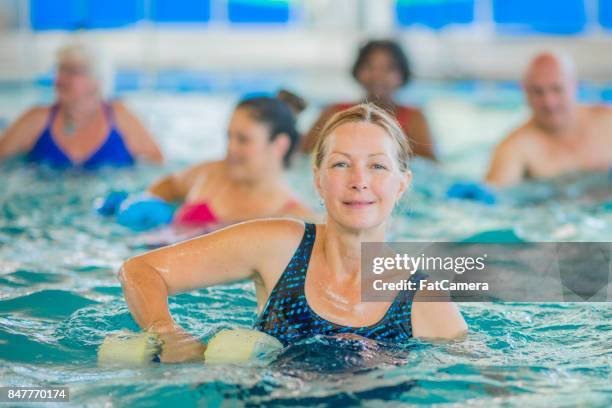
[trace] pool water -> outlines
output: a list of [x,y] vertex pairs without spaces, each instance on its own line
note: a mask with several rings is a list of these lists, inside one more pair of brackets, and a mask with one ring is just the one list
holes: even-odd
[[[612,308],[610,303],[486,303],[460,304],[471,331],[467,341],[433,345],[418,341],[396,348],[369,342],[318,337],[290,346],[269,366],[154,365],[150,367],[113,369],[96,365],[96,350],[107,332],[137,328],[126,307],[115,273],[123,260],[142,251],[135,234],[93,212],[93,201],[113,188],[138,192],[159,176],[194,161],[221,157],[225,148],[224,127],[235,97],[142,92],[128,95],[127,100],[159,137],[171,160],[161,168],[142,165],[133,170],[104,169],[99,175],[74,171],[60,172],[11,161],[0,166],[0,385],[68,385],[72,405],[149,406],[179,404],[187,406],[347,406],[351,405],[380,406],[414,405],[531,407],[572,406],[607,407],[612,405]],[[532,183],[503,194],[499,205],[490,207],[468,202],[447,201],[443,194],[453,181],[481,176],[493,143],[525,114],[518,105],[466,103],[450,91],[440,97],[430,99],[427,108],[437,134],[443,161],[452,163],[436,166],[417,159],[413,163],[414,185],[398,207],[390,231],[390,239],[417,241],[459,240],[484,231],[509,231],[526,241],[612,241],[611,183],[605,175],[584,174],[552,182]],[[255,297],[251,284],[239,283],[190,292],[170,299],[171,311],[181,325],[204,340],[223,327],[249,327],[255,319]],[[288,179],[314,209],[320,209],[312,185],[307,157],[298,157]],[[7,91],[1,99],[7,110],[5,123],[39,96],[31,89]],[[479,126],[492,138],[475,144]]]

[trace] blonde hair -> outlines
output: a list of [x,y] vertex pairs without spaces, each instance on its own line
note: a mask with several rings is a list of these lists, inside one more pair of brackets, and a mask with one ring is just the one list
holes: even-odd
[[59,49],[57,53],[57,65],[66,59],[74,59],[85,66],[89,74],[96,82],[101,96],[106,97],[110,96],[114,87],[114,74],[111,63],[107,55],[99,47],[95,48],[89,46],[84,43],[79,41],[66,44]]
[[412,152],[408,141],[402,129],[394,117],[386,111],[371,103],[363,103],[336,113],[324,124],[320,131],[312,153],[313,166],[319,169],[327,151],[326,141],[331,133],[340,126],[347,123],[362,122],[370,123],[381,127],[391,138],[396,148],[396,161],[401,172],[406,172],[408,169],[408,165]]

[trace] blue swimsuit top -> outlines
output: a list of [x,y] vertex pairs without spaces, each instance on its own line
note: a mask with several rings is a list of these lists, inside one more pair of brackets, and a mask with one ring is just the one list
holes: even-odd
[[35,144],[26,157],[29,161],[46,163],[54,167],[70,167],[75,166],[90,169],[99,167],[104,165],[119,166],[129,166],[134,164],[134,159],[128,150],[124,142],[121,134],[117,128],[113,119],[112,109],[110,104],[104,103],[103,106],[109,125],[109,132],[104,142],[90,157],[80,164],[74,163],[61,149],[56,143],[53,137],[52,130],[52,126],[59,109],[58,105],[52,106],[46,126]]
[[[415,291],[400,291],[382,319],[376,323],[369,326],[359,327],[343,326],[329,321],[316,314],[308,304],[305,294],[305,280],[316,233],[316,225],[306,223],[304,235],[298,248],[271,293],[262,314],[256,320],[254,328],[275,337],[282,342],[285,346],[298,340],[316,335],[332,335],[344,333],[356,334],[373,340],[396,343],[404,341],[412,337],[412,328],[411,317],[412,303]],[[411,280],[422,279],[422,274],[418,273],[412,276]]]

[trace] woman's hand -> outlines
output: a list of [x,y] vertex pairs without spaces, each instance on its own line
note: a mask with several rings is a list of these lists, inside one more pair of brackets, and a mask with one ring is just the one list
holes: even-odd
[[199,339],[182,329],[178,328],[175,330],[161,333],[157,333],[159,338],[162,343],[162,352],[160,356],[160,361],[164,363],[197,362],[195,361],[203,362],[203,354],[206,348],[206,345],[202,343]]

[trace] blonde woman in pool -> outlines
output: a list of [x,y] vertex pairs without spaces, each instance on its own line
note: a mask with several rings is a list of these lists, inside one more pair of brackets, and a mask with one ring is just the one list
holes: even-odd
[[333,116],[323,129],[314,150],[314,172],[316,187],[327,209],[327,218],[324,224],[315,225],[287,219],[262,220],[243,223],[182,243],[150,252],[130,259],[124,263],[119,273],[128,306],[137,323],[144,329],[159,334],[166,344],[160,358],[166,362],[199,360],[206,346],[180,328],[173,319],[168,308],[167,296],[204,287],[249,279],[255,283],[259,315],[254,328],[275,337],[285,344],[315,335],[352,334],[388,342],[403,342],[412,337],[453,339],[462,336],[468,329],[457,307],[451,302],[418,302],[425,292],[399,291],[392,302],[361,302],[361,242],[385,241],[385,233],[393,207],[410,185],[412,176],[408,166],[410,149],[398,123],[385,112],[371,104],[361,104]]

